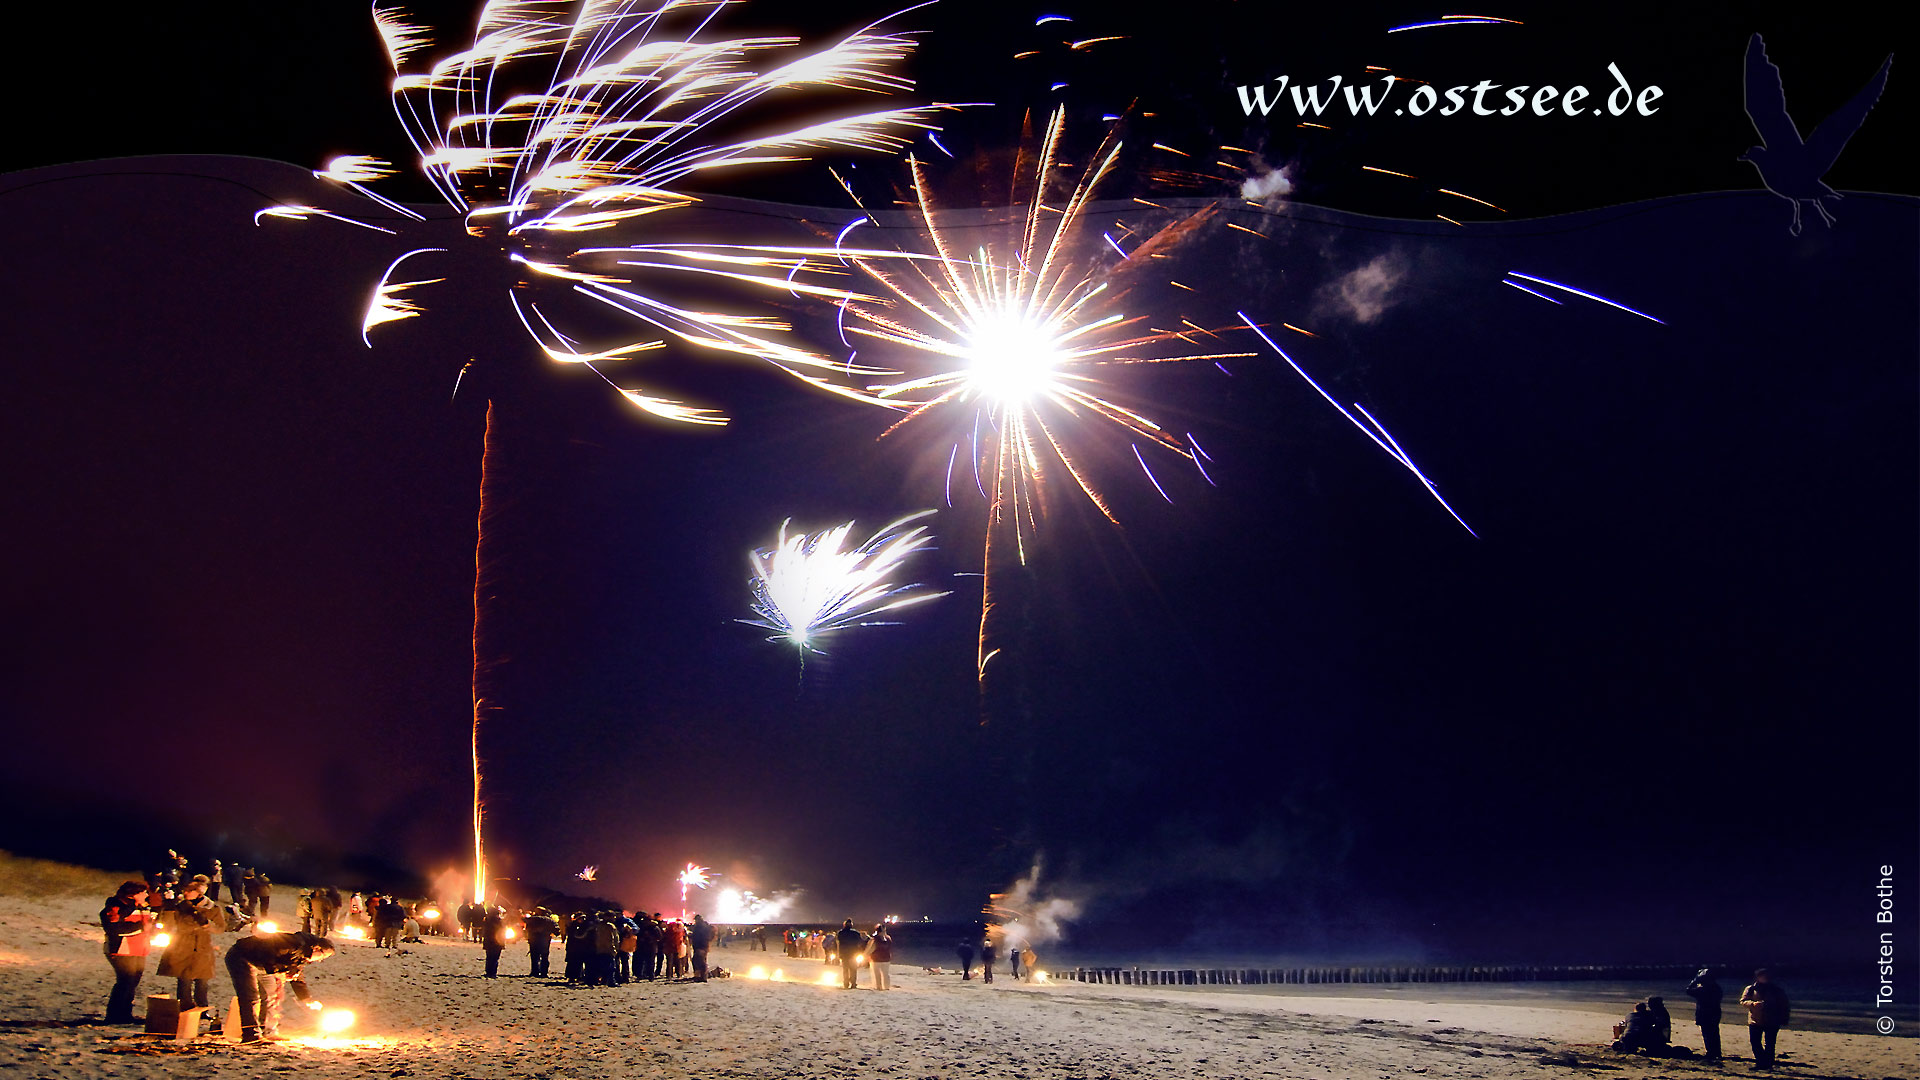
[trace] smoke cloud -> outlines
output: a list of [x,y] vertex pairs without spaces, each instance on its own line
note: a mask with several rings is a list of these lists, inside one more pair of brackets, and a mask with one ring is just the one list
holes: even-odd
[[1049,944],[1064,938],[1067,923],[1081,916],[1083,906],[1080,900],[1055,894],[1041,885],[1042,860],[1037,857],[1027,874],[994,899],[993,910],[1012,931],[1035,947]]
[[1362,324],[1371,324],[1398,302],[1397,289],[1407,274],[1409,267],[1405,257],[1396,251],[1381,254],[1323,287],[1319,292],[1316,312],[1349,318]]
[[1271,199],[1283,198],[1291,193],[1293,186],[1285,166],[1278,169],[1250,176],[1243,183],[1240,194],[1243,199],[1263,203]]
[[769,896],[761,897],[751,891],[728,888],[720,890],[716,898],[713,921],[720,924],[753,924],[780,921],[797,903],[803,894],[803,890],[777,890]]

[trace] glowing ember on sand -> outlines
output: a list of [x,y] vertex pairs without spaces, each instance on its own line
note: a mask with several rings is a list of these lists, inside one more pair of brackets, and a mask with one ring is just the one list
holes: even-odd
[[345,1009],[328,1009],[323,1011],[319,1023],[320,1029],[330,1034],[338,1034],[347,1030],[353,1026],[356,1020],[355,1012]]
[[279,932],[279,928],[276,922],[262,920],[255,926],[255,933],[275,933]]

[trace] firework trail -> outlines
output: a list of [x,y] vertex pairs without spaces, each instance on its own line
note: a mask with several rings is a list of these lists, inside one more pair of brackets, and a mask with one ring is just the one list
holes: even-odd
[[1044,513],[1046,483],[1059,473],[1110,521],[1118,521],[1071,443],[1100,429],[1130,441],[1134,460],[1165,497],[1139,446],[1200,465],[1193,443],[1113,397],[1135,366],[1244,357],[1253,353],[1217,351],[1202,342],[1215,334],[1185,321],[1171,329],[1150,327],[1145,316],[1124,311],[1133,278],[1150,272],[1151,259],[1189,234],[1212,214],[1209,206],[1144,235],[1127,228],[1131,250],[1088,220],[1095,191],[1113,169],[1122,145],[1112,132],[1084,169],[1059,182],[1064,110],[1057,110],[1036,149],[1028,146],[1015,170],[1014,202],[1023,217],[995,241],[964,251],[933,205],[923,164],[911,157],[913,252],[842,252],[882,298],[852,297],[841,302],[842,331],[866,342],[902,374],[868,386],[868,393],[907,412],[886,434],[908,427],[942,425],[953,441],[947,485],[950,500],[954,468],[964,462],[989,506],[985,532],[981,630],[976,659],[979,678],[998,649],[988,647],[998,544],[1011,542],[1014,558],[1024,565],[1030,538]]
[[758,618],[738,621],[772,631],[769,641],[788,641],[802,651],[819,651],[816,644],[827,634],[854,626],[898,625],[879,616],[947,595],[916,584],[897,584],[891,579],[909,557],[932,546],[933,539],[924,525],[906,526],[935,512],[929,509],[890,522],[859,547],[847,547],[853,521],[816,534],[789,534],[783,521],[774,547],[753,552],[752,609]]
[[[414,258],[474,256],[500,264],[514,276],[505,298],[531,339],[551,361],[586,365],[636,407],[660,419],[693,424],[725,423],[720,412],[612,381],[600,365],[665,346],[666,338],[716,352],[765,360],[822,388],[839,390],[822,373],[841,366],[785,340],[786,323],[750,312],[699,309],[676,297],[718,289],[843,300],[848,294],[817,282],[812,271],[825,252],[803,247],[701,240],[684,213],[700,201],[683,190],[688,180],[745,166],[798,159],[827,148],[893,152],[930,124],[935,105],[806,116],[795,108],[827,92],[883,95],[911,88],[896,69],[914,47],[910,37],[868,25],[823,48],[808,49],[792,36],[723,37],[713,30],[724,0],[491,0],[482,10],[470,46],[430,63],[416,62],[432,36],[398,7],[372,7],[394,74],[391,93],[396,116],[417,152],[420,172],[463,223],[473,252],[417,247],[391,263],[376,284],[361,330],[424,314],[421,292],[440,279],[395,280],[398,269]],[[423,214],[371,190],[396,169],[375,157],[338,156],[315,174],[362,198],[393,227],[304,204],[268,207],[254,220],[323,218],[397,234],[427,220]],[[487,689],[483,637],[487,504],[495,424],[490,400],[476,553],[473,800],[475,902],[485,902],[487,883],[482,827],[480,720],[498,707]],[[564,329],[567,308],[585,299],[646,326],[644,337],[589,347]],[[627,242],[641,228],[647,240]]]

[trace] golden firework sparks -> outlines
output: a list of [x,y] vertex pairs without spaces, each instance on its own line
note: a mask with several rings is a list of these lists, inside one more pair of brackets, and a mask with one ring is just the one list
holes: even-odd
[[1065,120],[1064,109],[1053,114],[1028,174],[1016,175],[1016,184],[1031,186],[1022,217],[1000,240],[965,252],[933,206],[922,162],[911,157],[914,232],[920,251],[905,253],[844,252],[877,288],[878,300],[857,297],[841,302],[844,332],[872,342],[902,374],[867,387],[875,397],[907,410],[891,432],[941,416],[960,433],[947,467],[950,505],[953,468],[964,442],[980,491],[989,501],[980,641],[976,658],[980,676],[997,650],[988,646],[996,536],[1010,535],[1018,561],[1026,563],[1028,537],[1045,510],[1041,497],[1047,478],[1058,471],[1110,521],[1114,513],[1069,442],[1097,427],[1125,436],[1140,468],[1164,498],[1166,494],[1140,451],[1141,443],[1201,466],[1195,443],[1116,399],[1118,377],[1134,365],[1210,361],[1253,355],[1247,352],[1191,352],[1189,330],[1157,330],[1121,307],[1131,290],[1126,280],[1212,214],[1208,207],[1155,230],[1129,253],[1107,233],[1089,255],[1087,218],[1095,190],[1114,167],[1122,145],[1114,133],[1063,190],[1054,183]]

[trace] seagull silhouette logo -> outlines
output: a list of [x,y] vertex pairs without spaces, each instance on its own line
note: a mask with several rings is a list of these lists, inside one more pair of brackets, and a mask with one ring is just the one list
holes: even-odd
[[1890,53],[1875,75],[1844,105],[1819,124],[1810,138],[1804,139],[1788,113],[1780,70],[1768,59],[1760,33],[1750,37],[1745,56],[1744,93],[1746,112],[1762,142],[1739,157],[1754,166],[1767,189],[1792,204],[1793,217],[1789,232],[1797,236],[1802,230],[1802,203],[1810,204],[1830,228],[1836,220],[1823,201],[1843,197],[1822,180],[1880,97],[1887,81],[1892,57]]

